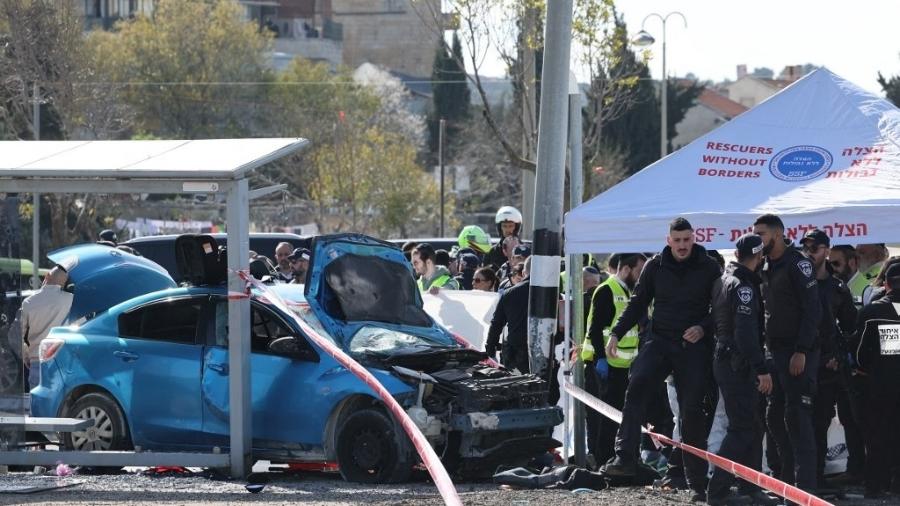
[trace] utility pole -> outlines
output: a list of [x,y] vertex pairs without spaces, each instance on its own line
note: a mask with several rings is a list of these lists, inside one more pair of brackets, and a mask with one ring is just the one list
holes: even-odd
[[[570,211],[582,203],[583,189],[582,152],[582,98],[575,74],[570,71],[569,76],[568,114],[569,171],[570,189]],[[585,337],[584,322],[583,291],[582,254],[569,254],[566,261],[571,311],[569,336],[572,344],[578,345]],[[585,412],[583,403],[577,401],[574,405],[574,445],[575,463],[580,466],[584,466],[586,462],[585,440]],[[584,367],[579,355],[574,367],[574,384],[580,388],[584,388]],[[569,354],[565,353],[566,361]]]
[[[40,254],[39,248],[40,228],[40,193],[34,193],[33,197],[32,238],[32,257],[33,267],[31,285],[34,290],[40,288],[39,266]],[[40,141],[40,105],[41,101],[39,84],[36,81],[33,85],[32,111],[33,131],[34,141]]]
[[439,150],[438,154],[439,158],[440,178],[440,227],[438,237],[445,238],[445,174],[444,153],[445,131],[445,126],[446,120],[442,117],[439,121]]
[[542,190],[535,196],[534,215],[533,253],[531,261],[528,328],[528,343],[530,372],[546,378],[550,367],[552,338],[556,331],[556,324],[561,252],[560,243],[565,172],[568,95],[572,17],[572,0],[556,0],[547,3],[546,31],[541,84],[540,118],[537,156],[536,187]]
[[[536,155],[533,142],[533,136],[537,125],[536,113],[535,50],[530,44],[531,35],[535,32],[537,23],[537,12],[535,7],[526,7],[524,15],[524,24],[521,46],[522,76],[523,93],[522,100],[522,157],[528,160],[533,160]],[[520,231],[521,239],[531,239],[533,227],[533,223],[536,173],[530,170],[522,170],[522,211],[523,221]]]

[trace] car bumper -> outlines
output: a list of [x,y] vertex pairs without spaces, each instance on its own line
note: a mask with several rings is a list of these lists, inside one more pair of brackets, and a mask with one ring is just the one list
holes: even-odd
[[60,416],[58,412],[64,397],[66,390],[59,368],[54,360],[41,364],[41,375],[40,384],[31,390],[31,415],[37,417],[55,417]]
[[563,422],[563,414],[561,408],[553,406],[544,408],[507,410],[494,412],[477,412],[455,415],[451,419],[450,424],[451,430],[456,430],[465,433],[488,432],[527,429],[551,428]]

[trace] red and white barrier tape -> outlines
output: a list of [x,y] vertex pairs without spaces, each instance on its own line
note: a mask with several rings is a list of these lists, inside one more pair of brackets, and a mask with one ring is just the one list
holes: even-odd
[[289,308],[287,303],[275,292],[251,276],[245,270],[236,273],[245,281],[265,294],[269,301],[295,320],[305,334],[343,366],[359,378],[377,394],[406,432],[436,485],[445,503],[452,506],[461,506],[462,504],[454,485],[439,458],[421,431],[390,393],[372,374],[328,339],[320,335]]
[[[457,343],[468,349],[478,351],[481,351],[460,335],[450,332],[451,335]],[[503,366],[490,357],[488,357],[482,362],[486,362],[489,366],[497,368],[502,368]]]
[[[833,506],[832,504],[807,492],[760,472],[707,451],[671,439],[642,427],[642,431],[646,433],[656,442],[679,448],[707,461],[720,468],[751,483],[755,484],[801,506]],[[620,411],[598,399],[570,382],[566,381],[564,385],[566,392],[608,418],[621,424],[622,415]]]

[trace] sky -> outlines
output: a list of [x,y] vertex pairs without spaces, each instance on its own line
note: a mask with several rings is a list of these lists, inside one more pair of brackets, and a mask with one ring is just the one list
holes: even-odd
[[[749,72],[758,67],[769,67],[778,75],[785,66],[810,63],[828,68],[835,73],[867,90],[883,96],[882,89],[876,80],[879,70],[886,78],[900,74],[900,0],[685,0],[616,0],[617,9],[624,17],[631,35],[638,32],[646,15],[654,12],[663,15],[675,11],[681,12],[687,20],[687,29],[678,15],[670,16],[666,24],[666,63],[668,76],[683,76],[691,72],[700,79],[717,82],[726,79],[736,80],[736,65],[746,64]],[[649,48],[653,52],[650,67],[653,78],[661,76],[661,57],[662,23],[654,16],[646,21],[645,28],[658,42]],[[488,75],[502,75],[502,68],[499,64],[484,69]],[[580,80],[584,72],[576,72]]]

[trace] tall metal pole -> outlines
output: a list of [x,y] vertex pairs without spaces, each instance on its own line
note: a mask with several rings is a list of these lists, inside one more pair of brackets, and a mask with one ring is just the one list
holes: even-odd
[[440,222],[439,237],[444,237],[445,225],[445,176],[444,153],[445,131],[445,119],[442,117],[439,121],[439,153],[440,181]]
[[548,1],[543,62],[536,178],[536,191],[534,212],[533,254],[531,259],[528,330],[529,363],[531,372],[546,377],[550,366],[552,338],[556,331],[556,326],[561,250],[560,246],[566,150],[567,102],[572,20],[572,0]]
[[[525,7],[522,49],[522,81],[523,87],[522,108],[521,112],[523,129],[522,136],[522,155],[525,159],[532,160],[537,156],[534,148],[533,135],[536,130],[537,117],[536,108],[535,52],[529,43],[531,36],[536,30],[538,13],[536,8],[532,6]],[[521,170],[522,186],[522,209],[523,222],[519,232],[522,239],[530,239],[532,234],[535,196],[535,172],[530,170]]]
[[667,84],[666,61],[666,21],[664,17],[663,19],[662,66],[661,91],[661,159],[668,155],[667,142],[668,133],[667,116]]
[[[39,249],[40,227],[40,194],[36,192],[33,196],[32,239],[32,259],[33,267],[31,283],[32,288],[36,289],[40,287],[39,267],[40,253]],[[40,88],[36,81],[33,85],[33,96],[32,100],[33,112],[33,134],[35,142],[40,140]]]
[[[568,125],[570,200],[570,211],[581,204],[583,191],[582,152],[582,99],[575,75],[570,72],[568,103]],[[569,294],[571,308],[570,327],[568,343],[579,344],[584,338],[585,331],[584,324],[582,254],[570,254],[567,258],[567,267]],[[585,434],[585,416],[584,405],[577,401],[574,405],[574,452],[576,465],[583,467],[586,463]],[[583,363],[579,356],[574,366],[574,384],[580,388],[584,388],[584,372]],[[568,346],[563,360],[568,363]]]

